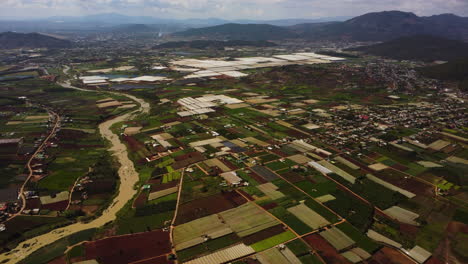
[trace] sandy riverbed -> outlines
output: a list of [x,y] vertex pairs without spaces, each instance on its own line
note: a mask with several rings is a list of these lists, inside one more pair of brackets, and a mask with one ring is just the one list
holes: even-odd
[[[150,109],[150,105],[143,100],[130,95],[111,92],[115,94],[124,95],[133,100],[137,101],[140,105],[140,109],[117,117],[107,121],[99,125],[99,129],[102,136],[108,140],[112,146],[109,150],[117,159],[121,165],[118,171],[120,179],[119,191],[112,204],[104,211],[100,217],[88,223],[76,223],[27,240],[19,244],[16,248],[9,252],[0,255],[0,262],[5,264],[16,263],[29,255],[35,251],[56,241],[62,238],[78,232],[92,228],[97,228],[101,227],[107,223],[116,219],[116,213],[121,210],[126,203],[138,192],[134,189],[134,185],[138,182],[139,176],[134,167],[133,162],[129,160],[126,146],[122,143],[117,135],[113,133],[110,129],[113,124],[131,119],[135,114],[142,113],[148,113]],[[69,85],[62,85],[68,88],[78,89]]]

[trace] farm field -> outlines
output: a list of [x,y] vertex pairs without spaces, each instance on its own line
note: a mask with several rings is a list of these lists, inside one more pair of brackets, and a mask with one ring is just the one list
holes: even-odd
[[[45,51],[41,61],[57,58],[62,62],[48,65],[61,87],[53,81],[35,78],[0,85],[0,131],[5,147],[0,149],[0,220],[1,248],[0,263],[15,263],[14,256],[25,256],[24,263],[120,263],[259,264],[304,263],[407,263],[410,255],[425,259],[419,263],[442,263],[465,258],[463,243],[466,239],[468,205],[466,191],[467,160],[466,103],[454,84],[425,79],[419,87],[414,80],[402,83],[390,81],[388,76],[403,78],[419,74],[415,69],[423,63],[385,61],[372,57],[309,61],[313,56],[329,56],[310,52],[288,52],[304,44],[293,43],[275,48],[190,49],[190,51],[145,46],[144,52],[135,48],[143,44],[128,37],[120,41],[134,45],[119,51],[119,57],[104,50],[90,54],[97,47],[71,49],[75,57],[80,50],[86,59],[67,58],[60,50]],[[54,242],[32,253],[42,241],[29,242],[40,235],[54,238]],[[82,236],[63,230],[69,225],[80,231],[85,226],[98,227]],[[59,127],[29,162],[31,156],[56,123]],[[226,75],[217,75],[231,64],[236,66]],[[26,179],[25,191],[17,195]],[[103,124],[112,124],[103,134]],[[108,39],[109,50],[116,39]],[[64,88],[69,83],[79,90]]]

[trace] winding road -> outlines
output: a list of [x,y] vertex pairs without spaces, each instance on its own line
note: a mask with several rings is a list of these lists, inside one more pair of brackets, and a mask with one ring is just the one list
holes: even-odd
[[[48,233],[29,239],[19,244],[16,248],[9,252],[0,255],[0,263],[7,264],[17,263],[39,249],[52,243],[60,239],[81,231],[93,228],[98,228],[103,226],[107,223],[115,220],[117,214],[124,206],[127,202],[133,198],[137,191],[134,187],[139,180],[139,175],[135,169],[132,161],[128,157],[127,147],[120,141],[119,136],[115,134],[111,131],[111,127],[116,123],[132,119],[136,115],[142,113],[149,113],[150,105],[144,100],[128,94],[112,92],[106,92],[112,94],[125,96],[132,100],[136,101],[141,106],[136,110],[116,117],[110,120],[104,122],[99,125],[99,130],[102,136],[110,142],[112,147],[109,150],[117,159],[120,164],[118,172],[120,179],[119,191],[111,205],[103,212],[101,216],[88,223],[83,223],[79,222],[71,225],[53,230]],[[97,92],[74,87],[68,83],[60,83],[61,86],[82,91]]]

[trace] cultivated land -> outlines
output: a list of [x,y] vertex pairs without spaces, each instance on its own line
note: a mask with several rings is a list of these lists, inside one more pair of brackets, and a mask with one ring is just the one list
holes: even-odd
[[[7,120],[1,122],[2,136],[24,138],[23,146],[45,145],[37,154],[17,154],[17,145],[7,142],[11,152],[0,153],[10,159],[0,169],[14,175],[0,180],[0,187],[6,190],[25,186],[24,201],[10,200],[2,238],[6,241],[0,260],[6,263],[73,263],[92,260],[102,263],[237,263],[384,263],[415,263],[449,261],[461,264],[467,256],[463,248],[467,227],[467,123],[465,95],[457,91],[454,84],[431,80],[415,75],[415,65],[385,61],[371,57],[342,59],[299,50],[278,51],[273,48],[211,51],[198,50],[182,57],[177,49],[164,55],[146,49],[146,57],[126,50],[115,60],[99,60],[84,54],[89,60],[60,66],[50,65],[50,71],[60,75],[59,86],[43,80],[21,80],[0,89],[0,107]],[[29,180],[15,176],[30,172],[23,167],[32,159],[35,173]],[[51,58],[65,58],[58,51]],[[78,51],[70,51],[70,56],[78,56]],[[52,130],[59,122],[60,130]],[[13,232],[15,225],[22,231]],[[100,50],[111,57],[110,51]]]

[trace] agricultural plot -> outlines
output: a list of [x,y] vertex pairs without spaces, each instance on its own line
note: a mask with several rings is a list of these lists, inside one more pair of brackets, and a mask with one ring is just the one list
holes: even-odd
[[178,214],[176,220],[176,224],[181,224],[189,222],[198,218],[218,213],[234,208],[243,204],[247,201],[236,192],[232,191],[233,192],[223,192],[209,196],[196,199],[186,203],[181,204],[179,207]]
[[316,198],[316,200],[322,203],[323,203],[337,199],[332,195],[330,194],[325,194],[327,195],[320,196]]
[[337,184],[332,181],[325,179],[325,181],[317,183],[312,183],[312,182],[308,180],[295,183],[295,185],[313,197],[318,197],[326,195],[332,193],[336,190],[336,185]]
[[177,251],[177,257],[180,262],[185,262],[189,260],[195,259],[201,256],[207,255],[215,252],[224,248],[226,248],[239,243],[239,238],[234,234],[230,234],[219,238],[207,240],[200,244],[193,247],[188,248],[184,250]]
[[415,194],[405,190],[387,182],[380,179],[370,174],[366,175],[366,177],[370,180],[379,184],[393,191],[399,192],[401,194],[405,196],[410,199],[416,196]]
[[287,248],[281,250],[277,248],[271,248],[256,255],[256,256],[258,260],[262,264],[274,264],[272,263],[279,264],[301,264],[302,262],[296,257],[292,251]]
[[287,210],[307,225],[313,229],[316,229],[327,225],[331,223],[325,219],[325,218],[308,207],[304,204],[299,204],[299,205],[292,207],[288,208]]
[[150,201],[156,199],[172,194],[177,192],[178,191],[178,187],[173,187],[171,188],[170,188],[156,192],[150,193],[148,197],[148,201],[149,199]]
[[282,221],[298,234],[305,234],[314,230],[311,228],[298,218],[291,213],[286,209],[282,207],[278,206],[274,208],[269,210],[273,215]]
[[354,170],[358,170],[360,167],[348,160],[340,156],[339,156],[335,158],[335,160],[350,168]]
[[419,216],[419,215],[410,211],[397,206],[394,206],[390,208],[385,210],[384,212],[394,218],[404,223],[406,223],[412,225],[419,225],[419,223],[415,221]]
[[278,176],[274,173],[268,169],[262,166],[257,165],[250,168],[250,169],[265,180],[269,182],[274,180],[278,179]]
[[209,255],[205,256],[186,262],[186,264],[212,264],[225,263],[231,260],[237,259],[251,254],[255,252],[251,247],[243,244],[239,244],[234,246],[218,251]]
[[341,254],[343,256],[351,262],[354,263],[356,263],[364,261],[370,258],[372,256],[361,248],[354,248]]
[[257,252],[259,252],[273,247],[286,242],[295,238],[297,237],[290,231],[286,231],[286,232],[273,236],[267,239],[263,240],[251,245],[252,248]]
[[174,230],[174,242],[176,250],[182,250],[199,244],[204,242],[206,237],[213,239],[229,234],[233,232],[229,225],[223,222],[218,215],[214,214],[206,217],[200,218],[196,220],[180,225],[176,226]]
[[181,176],[181,172],[179,171],[172,171],[163,176],[162,183],[167,183],[172,181],[179,180]]
[[243,237],[250,235],[262,230],[280,224],[275,219],[257,207],[250,203],[248,203],[232,209],[226,211],[219,214],[220,216],[227,224],[238,236]]
[[320,233],[320,237],[321,236],[326,240],[334,247],[339,251],[349,247],[355,243],[354,240],[353,240],[340,230],[336,227],[332,227],[332,228],[326,230]]
[[109,264],[125,264],[140,260],[154,257],[169,253],[171,250],[171,246],[169,240],[169,233],[161,231],[153,231],[138,234],[107,238],[106,239],[85,243],[86,259],[99,259],[100,263]]
[[351,263],[346,258],[339,254],[335,248],[331,245],[323,238],[319,235],[318,234],[314,234],[305,237],[306,242],[314,249],[318,251],[320,251],[320,255],[327,264],[340,264]]
[[379,247],[379,245],[371,239],[358,230],[353,226],[347,222],[337,225],[336,227],[351,239],[355,241],[357,247],[358,245],[359,249],[363,250],[368,253],[366,254],[371,254],[375,252]]
[[335,173],[347,181],[353,184],[354,184],[356,180],[355,177],[345,171],[334,165],[329,162],[323,160],[318,162],[321,165]]
[[271,199],[274,200],[284,197],[285,195],[279,191],[278,192],[278,187],[271,183],[267,183],[259,185],[258,184],[257,188],[264,193]]
[[267,163],[266,166],[267,167],[271,170],[274,171],[278,171],[289,168],[295,165],[296,165],[296,163],[289,159],[283,159],[285,160],[280,160]]
[[306,164],[311,161],[312,161],[311,159],[301,154],[295,154],[297,155],[290,156],[287,158],[294,162],[298,164]]
[[242,240],[245,244],[250,245],[258,242],[268,238],[272,236],[280,234],[284,232],[286,227],[282,225],[277,225],[272,227],[271,227],[260,231],[248,236],[243,237]]

